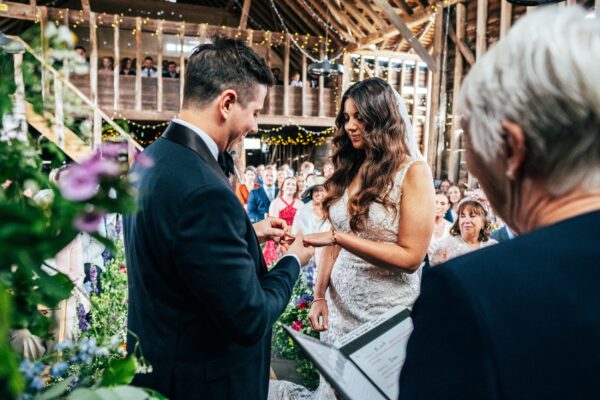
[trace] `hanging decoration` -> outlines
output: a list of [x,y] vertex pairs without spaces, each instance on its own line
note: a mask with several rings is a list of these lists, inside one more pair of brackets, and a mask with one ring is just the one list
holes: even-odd
[[[319,146],[323,145],[328,138],[335,132],[335,128],[331,127],[319,132],[313,132],[301,127],[297,127],[299,128],[295,135],[283,136],[281,134],[268,136],[270,135],[265,134],[261,136],[261,141],[270,146],[289,146],[293,145],[298,146],[305,146],[310,145]],[[284,127],[279,127],[273,132],[278,132]]]

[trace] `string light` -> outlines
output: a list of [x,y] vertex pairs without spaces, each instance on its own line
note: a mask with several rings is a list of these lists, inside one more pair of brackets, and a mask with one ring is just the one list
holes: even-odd
[[305,146],[310,145],[320,146],[324,144],[329,137],[335,132],[335,128],[331,127],[324,130],[319,133],[309,131],[302,127],[298,126],[299,130],[297,131],[295,136],[282,137],[282,135],[272,136],[262,135],[261,140],[269,146],[282,146],[301,145]]

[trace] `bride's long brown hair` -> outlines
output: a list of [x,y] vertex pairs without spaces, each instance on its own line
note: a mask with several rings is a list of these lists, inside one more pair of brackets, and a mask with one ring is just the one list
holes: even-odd
[[[356,175],[360,175],[360,186],[357,192],[349,198],[348,205],[351,229],[355,232],[362,230],[368,215],[370,205],[375,202],[392,209],[398,214],[398,205],[388,199],[392,187],[391,180],[405,159],[408,147],[405,141],[405,128],[393,90],[389,84],[380,78],[370,78],[353,84],[343,95],[339,112],[335,121],[337,130],[333,140],[334,149],[332,159],[335,168],[333,173],[325,183],[328,193],[323,202],[324,217],[329,218],[329,207],[341,198]],[[364,143],[364,149],[354,149],[345,129],[344,105],[349,97],[353,100],[360,117],[366,123],[361,138]]]

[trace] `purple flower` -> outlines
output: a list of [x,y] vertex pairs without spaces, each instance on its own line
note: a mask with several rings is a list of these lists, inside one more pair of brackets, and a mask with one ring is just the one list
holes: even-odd
[[103,212],[92,210],[94,211],[87,211],[80,214],[74,219],[73,225],[76,229],[83,232],[92,233],[97,231],[100,223],[105,216],[105,213]]
[[104,157],[116,159],[119,155],[127,152],[127,143],[106,143],[101,146],[100,150],[100,154]]
[[84,170],[88,173],[93,175],[97,177],[100,176],[105,176],[116,177],[121,174],[121,168],[119,163],[115,160],[110,160],[101,158],[100,154],[97,153],[91,158],[81,163],[79,167]]
[[77,306],[77,311],[79,323],[79,327],[81,331],[88,331],[89,327],[85,310],[82,304],[80,302]]
[[59,187],[62,194],[65,199],[73,201],[85,201],[94,197],[97,192],[99,183],[97,175],[92,173],[78,166],[71,166],[62,175],[59,181]]
[[154,166],[154,162],[151,158],[146,155],[142,153],[138,153],[135,157],[135,162],[136,160],[137,164],[144,168],[149,168],[153,166]]
[[109,249],[105,249],[102,253],[101,255],[102,255],[104,265],[108,264],[113,257],[112,254]]

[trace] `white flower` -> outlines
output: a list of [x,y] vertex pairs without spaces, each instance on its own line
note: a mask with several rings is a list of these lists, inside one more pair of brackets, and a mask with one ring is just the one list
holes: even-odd
[[49,39],[53,38],[58,32],[58,30],[55,24],[53,23],[49,23],[46,28],[45,33],[46,37]]
[[58,29],[57,33],[57,37],[56,39],[60,41],[65,43],[66,45],[70,47],[74,46],[74,40],[72,32],[69,29],[66,25],[61,25]]

